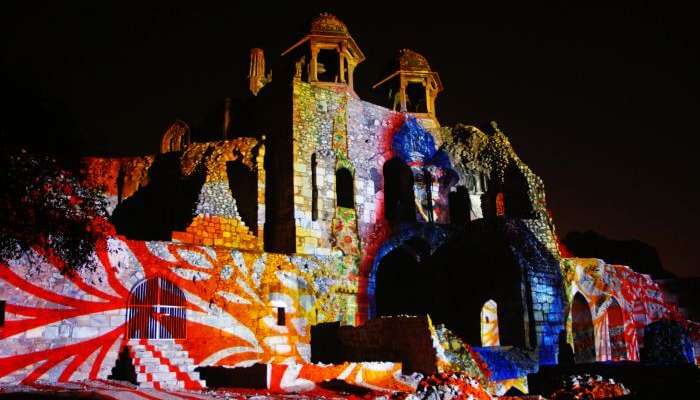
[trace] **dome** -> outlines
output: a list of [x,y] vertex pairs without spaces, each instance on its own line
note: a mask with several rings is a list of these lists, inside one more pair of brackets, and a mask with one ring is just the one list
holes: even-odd
[[398,59],[399,65],[399,69],[405,71],[431,71],[429,64],[425,57],[414,51],[409,49],[403,49],[399,51]]
[[349,35],[346,25],[334,15],[327,13],[322,13],[311,21],[311,33],[314,34],[337,35],[342,36]]

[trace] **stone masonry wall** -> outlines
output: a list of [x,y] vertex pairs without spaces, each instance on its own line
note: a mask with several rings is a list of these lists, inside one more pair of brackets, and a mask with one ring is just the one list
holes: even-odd
[[[58,381],[104,378],[109,374],[127,337],[127,312],[131,290],[145,279],[161,276],[183,291],[187,302],[186,321],[186,338],[178,340],[198,365],[244,366],[257,362],[277,363],[292,360],[302,363],[309,360],[310,324],[341,320],[347,312],[347,273],[339,268],[340,259],[331,257],[293,256],[169,242],[145,242],[116,237],[99,244],[95,254],[96,270],[85,269],[73,275],[61,275],[59,271],[60,260],[39,254],[0,265],[0,298],[7,301],[5,326],[0,327],[0,379],[3,383],[43,379]],[[285,308],[285,317],[280,325],[278,318],[278,308]]]

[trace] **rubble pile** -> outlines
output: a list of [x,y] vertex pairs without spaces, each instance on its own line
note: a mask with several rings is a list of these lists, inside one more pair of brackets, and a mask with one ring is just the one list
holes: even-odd
[[605,379],[599,375],[592,376],[587,374],[582,375],[573,375],[563,382],[562,388],[554,392],[550,397],[553,400],[585,400],[617,398],[632,393],[621,383],[617,383],[612,379]]
[[441,372],[462,371],[479,382],[481,386],[486,386],[490,383],[491,372],[483,358],[466,343],[463,342],[459,337],[441,324],[434,327],[432,334],[434,343],[438,358],[438,370]]
[[420,381],[414,394],[399,394],[396,399],[403,400],[472,400],[491,400],[493,398],[480,383],[476,380],[463,373],[441,373],[426,377]]

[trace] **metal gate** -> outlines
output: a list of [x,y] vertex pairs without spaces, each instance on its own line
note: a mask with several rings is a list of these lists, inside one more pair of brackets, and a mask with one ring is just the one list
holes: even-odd
[[186,302],[184,292],[171,282],[161,277],[155,277],[143,281],[135,286],[130,295],[127,316],[128,335],[130,339],[184,339],[186,335]]

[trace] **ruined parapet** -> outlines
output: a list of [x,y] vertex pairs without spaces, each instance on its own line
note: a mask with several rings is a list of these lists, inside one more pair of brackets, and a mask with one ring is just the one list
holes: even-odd
[[149,170],[156,156],[142,156],[139,157],[101,158],[95,157],[89,157],[81,159],[82,169],[82,177],[81,184],[87,187],[100,190],[107,201],[107,211],[110,215],[119,204],[133,196],[137,191],[149,184]]
[[190,128],[186,123],[180,120],[176,120],[166,131],[162,136],[161,141],[160,153],[164,153],[181,151],[190,144]]

